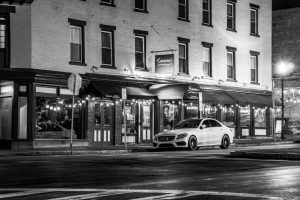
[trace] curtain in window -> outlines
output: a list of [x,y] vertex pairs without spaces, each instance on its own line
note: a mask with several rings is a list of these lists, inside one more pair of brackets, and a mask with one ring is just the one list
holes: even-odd
[[182,44],[179,44],[179,72],[187,73],[186,66],[187,68],[186,63],[186,45]]
[[227,28],[232,29],[234,28],[233,21],[233,5],[231,4],[227,4]]
[[179,18],[186,19],[187,18],[186,13],[186,0],[179,0]]
[[210,10],[209,5],[209,0],[203,0],[203,23],[208,24],[210,23],[209,8]]
[[71,26],[70,29],[70,36],[71,44],[70,42],[71,50],[71,61],[80,62],[82,62],[82,31],[81,27],[73,26]]
[[210,76],[210,49],[208,48],[203,48],[203,75],[206,76]]
[[250,60],[251,70],[251,80],[252,82],[256,82],[256,57],[255,56],[251,56]]
[[229,52],[227,54],[227,74],[228,78],[234,79],[234,71],[233,66],[234,68],[233,63],[233,53]]
[[256,34],[257,33],[256,28],[256,11],[255,10],[251,10],[251,28],[250,26],[251,30],[251,33]]

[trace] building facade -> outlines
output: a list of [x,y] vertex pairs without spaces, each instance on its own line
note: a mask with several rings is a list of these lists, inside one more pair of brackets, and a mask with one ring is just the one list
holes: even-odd
[[0,104],[1,114],[1,124],[0,141],[9,148],[23,148],[61,146],[69,146],[71,120],[70,115],[72,94],[68,89],[68,78],[71,73],[80,74],[83,80],[82,87],[76,97],[73,134],[74,145],[85,146],[120,145],[126,143],[150,143],[155,134],[168,128],[180,120],[196,117],[214,117],[233,129],[236,137],[271,136],[272,79],[271,48],[271,33],[272,7],[271,3],[258,0],[239,1],[235,0],[220,1],[212,0],[191,1],[185,0],[151,0],[88,0],[84,1],[58,0],[49,1],[15,1],[13,5],[2,3],[0,9],[1,18],[0,33],[2,39],[0,76],[1,84]]

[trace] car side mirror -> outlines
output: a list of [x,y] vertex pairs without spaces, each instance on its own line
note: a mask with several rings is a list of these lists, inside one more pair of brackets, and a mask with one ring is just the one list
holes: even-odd
[[200,129],[205,129],[206,127],[206,125],[202,125],[201,124]]

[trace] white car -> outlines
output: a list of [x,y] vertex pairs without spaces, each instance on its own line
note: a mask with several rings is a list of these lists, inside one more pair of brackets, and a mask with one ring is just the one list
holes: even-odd
[[227,127],[218,121],[214,119],[208,118],[203,119],[194,119],[184,120],[175,125],[171,130],[163,132],[158,134],[154,136],[153,146],[157,148],[167,147],[186,148],[191,150],[195,150],[201,146],[219,146],[223,149],[228,148],[233,141],[233,133],[230,128]]

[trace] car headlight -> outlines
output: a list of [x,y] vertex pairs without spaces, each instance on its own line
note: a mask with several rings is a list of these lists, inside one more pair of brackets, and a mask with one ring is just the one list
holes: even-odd
[[178,139],[176,140],[182,139],[186,137],[187,137],[188,134],[186,133],[182,133],[184,134],[179,134],[176,139]]
[[158,136],[156,136],[158,135],[154,136],[154,140],[158,140]]

